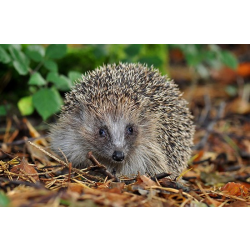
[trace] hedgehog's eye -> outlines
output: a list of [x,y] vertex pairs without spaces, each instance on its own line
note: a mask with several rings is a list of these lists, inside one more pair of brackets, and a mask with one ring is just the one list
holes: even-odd
[[106,135],[106,133],[104,129],[100,129],[99,132],[100,137],[105,137]]
[[133,127],[131,126],[130,125],[127,129],[127,133],[131,135],[133,134]]

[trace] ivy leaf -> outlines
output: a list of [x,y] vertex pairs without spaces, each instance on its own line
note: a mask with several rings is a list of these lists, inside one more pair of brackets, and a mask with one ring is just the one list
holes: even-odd
[[45,51],[43,47],[39,45],[31,45],[29,46],[28,46],[26,50],[26,54],[28,57],[36,62],[41,62],[45,54]]
[[50,60],[46,60],[44,63],[45,68],[53,72],[57,72],[58,71],[58,67],[56,63],[55,62]]
[[22,115],[29,115],[33,113],[34,111],[34,107],[32,101],[32,96],[28,96],[21,98],[18,102],[17,104],[20,111]]
[[5,50],[4,48],[0,47],[0,62],[4,63],[5,64],[9,63],[11,60],[11,58]]
[[51,82],[55,84],[56,88],[63,91],[67,91],[70,90],[73,85],[71,81],[66,77],[62,75],[60,75],[56,72],[49,72],[46,79],[47,79],[48,82]]
[[48,58],[55,59],[59,59],[61,58],[66,54],[67,50],[67,45],[65,44],[52,44],[48,46],[46,50],[46,57]]
[[29,60],[25,55],[24,53],[14,46],[10,46],[9,49],[11,55],[14,61],[13,60],[13,65],[14,67],[20,75],[26,75],[28,73],[29,69]]
[[41,86],[45,85],[46,81],[45,80],[41,75],[39,72],[37,72],[33,73],[30,77],[30,78],[28,82],[29,85],[34,85]]
[[73,83],[79,79],[81,79],[82,75],[81,73],[75,71],[71,71],[68,73],[68,77],[71,81]]
[[33,97],[33,103],[38,113],[42,116],[43,120],[45,120],[48,118],[53,114],[59,111],[61,107],[62,103],[62,99],[60,95],[56,89],[54,88],[43,88],[45,89],[41,89],[34,94]]

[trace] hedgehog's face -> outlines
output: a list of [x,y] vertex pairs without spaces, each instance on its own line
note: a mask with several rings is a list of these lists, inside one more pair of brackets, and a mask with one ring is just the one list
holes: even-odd
[[[155,136],[155,119],[153,119],[141,109],[132,108],[128,105],[124,104],[118,108],[106,109],[99,108],[91,109],[86,107],[80,110],[80,121],[80,134],[82,137],[83,148],[92,151],[93,155],[101,162],[104,164],[117,164],[120,166],[130,161],[133,154],[137,152],[140,145],[144,145],[151,142]],[[147,142],[149,138],[150,142]]]
[[100,121],[96,122],[95,126],[94,133],[96,152],[101,158],[104,158],[114,163],[122,163],[126,161],[127,157],[132,149],[134,148],[138,134],[138,126],[127,119],[123,117],[119,119],[108,116]]

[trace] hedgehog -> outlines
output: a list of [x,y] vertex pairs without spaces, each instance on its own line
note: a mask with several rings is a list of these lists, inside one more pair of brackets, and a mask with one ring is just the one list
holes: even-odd
[[192,116],[180,91],[174,81],[160,74],[158,69],[139,63],[121,63],[105,65],[83,75],[65,96],[65,103],[62,109],[57,122],[52,127],[50,132],[51,144],[51,149],[60,156],[66,156],[75,168],[83,168],[92,165],[86,154],[91,151],[95,157],[101,164],[105,165],[110,172],[120,176],[134,177],[138,174],[147,174],[151,176],[162,173],[169,173],[171,179],[175,179],[186,167],[190,157],[194,131]]

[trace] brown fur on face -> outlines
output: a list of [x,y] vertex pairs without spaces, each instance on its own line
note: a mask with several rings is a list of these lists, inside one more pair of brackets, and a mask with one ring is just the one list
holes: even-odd
[[[78,84],[66,95],[65,103],[59,121],[51,128],[51,148],[60,155],[59,147],[64,153],[68,159],[76,167],[86,166],[89,162],[86,158],[87,152],[92,151],[94,156],[111,171],[115,170],[118,175],[134,176],[139,172],[143,174],[148,173],[152,175],[164,172],[170,172],[173,179],[185,168],[190,155],[194,129],[191,119],[192,118],[184,100],[180,97],[180,93],[175,84],[164,76],[160,75],[158,71],[152,68],[148,68],[140,64],[125,64],[121,63],[117,65],[108,65],[86,74]],[[116,150],[124,153],[124,160],[118,162],[111,157]]]

